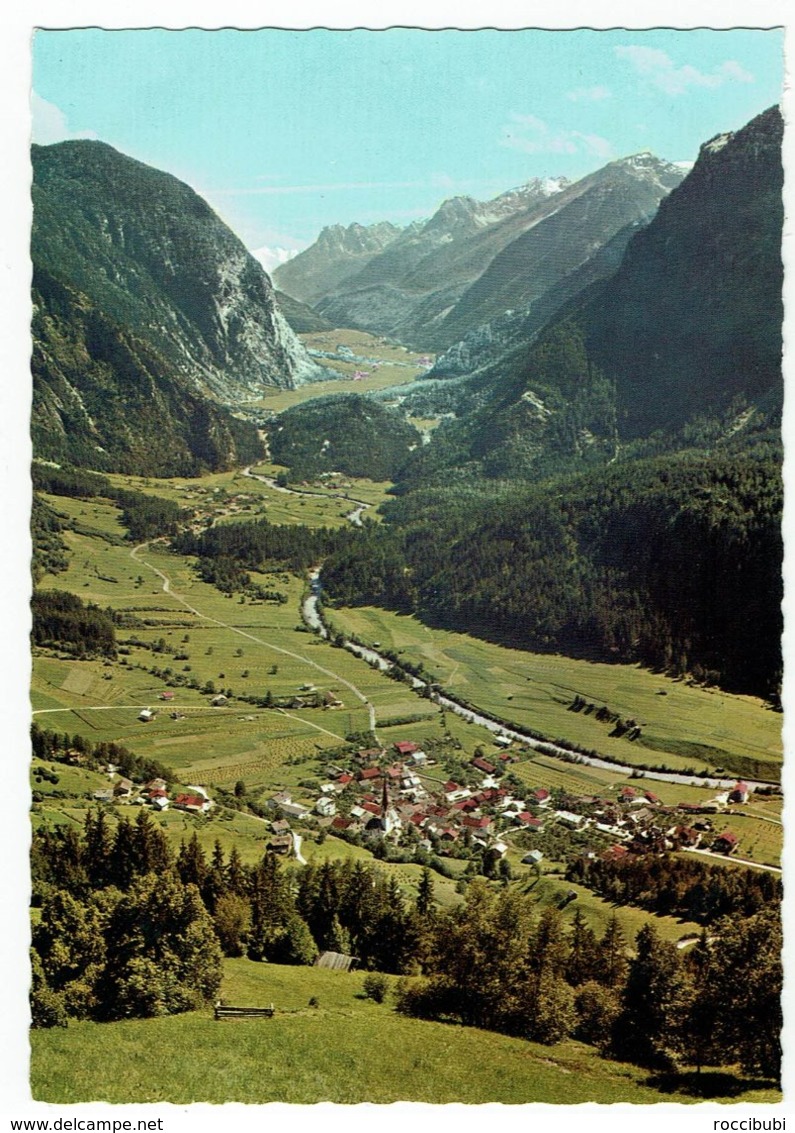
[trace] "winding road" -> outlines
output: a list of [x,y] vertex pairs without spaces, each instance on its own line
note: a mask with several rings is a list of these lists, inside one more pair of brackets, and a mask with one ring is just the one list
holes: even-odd
[[275,478],[253,473],[249,465],[242,470],[243,475],[263,483],[273,490],[285,494],[316,498],[325,500],[336,499],[346,503],[355,504],[354,509],[345,517],[355,526],[362,527],[362,513],[372,505],[364,501],[357,500],[341,493],[324,493],[286,487],[277,483]]

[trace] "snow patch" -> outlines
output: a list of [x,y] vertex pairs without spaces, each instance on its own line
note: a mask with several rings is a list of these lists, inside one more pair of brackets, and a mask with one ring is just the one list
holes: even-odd
[[702,149],[710,153],[716,153],[723,149],[731,139],[732,133],[724,133],[717,136],[704,144]]

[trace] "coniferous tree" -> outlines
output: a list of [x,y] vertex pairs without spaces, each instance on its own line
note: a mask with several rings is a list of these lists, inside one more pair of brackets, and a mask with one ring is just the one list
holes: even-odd
[[641,1065],[667,1067],[681,1048],[681,1021],[685,1013],[689,997],[687,980],[675,945],[660,939],[654,925],[646,925],[637,933],[636,954],[631,961],[622,998],[622,1009],[614,1028],[614,1048],[617,1054]]
[[199,842],[195,829],[188,843],[181,842],[176,864],[177,872],[184,885],[193,884],[201,891],[207,878],[208,868],[204,852]]
[[622,987],[626,978],[628,963],[626,939],[617,917],[613,914],[608,922],[598,950],[600,962],[597,977],[600,983],[613,988]]

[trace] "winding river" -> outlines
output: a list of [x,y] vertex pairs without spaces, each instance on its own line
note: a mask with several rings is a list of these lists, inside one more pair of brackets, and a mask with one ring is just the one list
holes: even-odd
[[[637,778],[717,789],[731,789],[737,781],[736,777],[730,779],[683,773],[640,769],[632,765],[568,750],[547,740],[539,740],[516,727],[507,726],[459,702],[446,693],[434,692],[433,701],[471,723],[484,727],[496,735],[509,737],[545,754],[553,755],[569,763],[579,763],[616,772],[624,772]],[[325,638],[329,638],[329,630],[322,617],[319,604],[322,587],[320,569],[316,568],[309,575],[310,591],[302,603],[302,615],[307,625]],[[385,672],[395,668],[395,663],[375,650],[345,639],[343,647]],[[412,689],[416,691],[424,690],[428,683],[408,673]],[[753,789],[779,785],[768,781],[745,780]]]

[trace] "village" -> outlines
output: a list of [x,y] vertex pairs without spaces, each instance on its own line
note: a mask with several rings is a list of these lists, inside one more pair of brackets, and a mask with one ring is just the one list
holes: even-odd
[[[541,786],[527,789],[509,769],[527,753],[513,747],[487,758],[479,750],[466,765],[467,783],[444,777],[444,769],[415,741],[398,741],[390,746],[351,750],[349,755],[323,767],[328,777],[312,798],[307,791],[280,790],[265,799],[268,828],[266,848],[281,855],[295,854],[301,835],[326,833],[374,849],[377,845],[444,858],[468,858],[480,854],[494,866],[512,850],[520,852],[523,865],[538,866],[546,854],[531,844],[550,829],[578,836],[564,841],[572,853],[613,860],[630,855],[693,849],[727,856],[738,852],[739,836],[724,825],[733,805],[746,803],[752,790],[742,780],[708,800],[665,805],[650,789],[628,785],[606,789],[604,796],[580,795]],[[203,786],[193,785],[169,793],[168,784],[160,777],[137,785],[108,764],[109,785],[93,792],[94,801],[108,804],[145,805],[160,813],[171,808],[206,817],[216,805]]]
[[[731,805],[747,802],[751,789],[743,780],[707,801],[666,805],[650,790],[628,786],[618,788],[613,798],[577,795],[541,786],[521,791],[522,782],[508,772],[523,754],[515,749],[503,750],[491,760],[475,753],[468,766],[470,783],[432,776],[437,763],[414,741],[398,741],[389,748],[379,747],[357,750],[344,767],[341,763],[326,767],[329,777],[314,800],[296,801],[288,791],[275,794],[265,804],[274,815],[269,849],[288,854],[291,842],[291,824],[308,822],[341,837],[361,839],[365,845],[381,839],[397,847],[417,847],[441,857],[457,857],[480,852],[499,862],[516,843],[516,834],[540,834],[552,827],[588,835],[589,853],[615,858],[630,854],[700,849],[727,856],[738,851],[739,837],[729,829],[721,829],[720,817]],[[545,856],[540,850],[531,849],[521,857],[524,864],[537,865]]]

